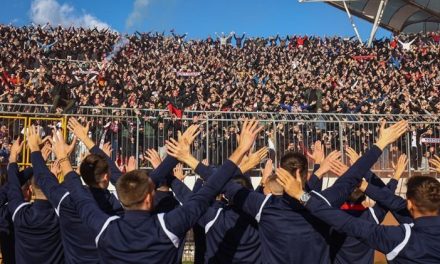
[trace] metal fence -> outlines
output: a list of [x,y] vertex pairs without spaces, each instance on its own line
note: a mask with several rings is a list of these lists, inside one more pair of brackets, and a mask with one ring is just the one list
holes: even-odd
[[[90,122],[89,136],[99,145],[110,142],[113,150],[112,157],[117,163],[122,163],[130,156],[137,157],[139,166],[145,168],[151,167],[142,154],[148,149],[155,148],[163,157],[165,153],[165,140],[171,137],[176,137],[179,130],[184,131],[190,124],[197,123],[201,125],[202,132],[192,145],[192,153],[199,160],[206,159],[212,164],[221,164],[232,152],[237,144],[237,135],[240,130],[240,121],[247,117],[258,119],[265,128],[259,135],[254,148],[269,147],[270,151],[269,157],[277,164],[280,157],[286,152],[297,151],[304,153],[313,151],[315,140],[322,140],[326,154],[333,150],[341,150],[343,161],[348,162],[343,149],[348,145],[361,154],[374,143],[378,135],[380,121],[384,119],[391,124],[402,119],[409,120],[411,129],[394,144],[385,149],[380,159],[373,168],[377,175],[384,177],[391,176],[393,171],[392,165],[402,153],[407,154],[410,160],[407,172],[399,183],[397,193],[402,195],[406,192],[404,182],[406,178],[416,174],[428,174],[438,177],[436,173],[429,171],[428,159],[440,151],[440,120],[438,115],[369,115],[347,114],[279,113],[208,112],[187,111],[181,119],[173,118],[167,110],[154,110],[138,109],[81,107],[76,109],[76,113],[62,116],[50,113],[50,105],[0,104],[0,163],[6,164],[9,145],[12,140],[19,136],[23,137],[23,130],[32,124],[38,126],[42,136],[51,135],[51,129],[62,129],[70,143],[72,135],[65,130],[68,117],[77,117],[83,124]],[[189,231],[184,253],[184,261],[193,261],[194,251],[194,244]],[[78,165],[86,150],[83,144],[79,143],[72,158],[73,165]],[[335,177],[329,175],[325,179],[323,186],[327,187],[333,183]],[[30,164],[27,155],[23,155],[22,165]],[[259,177],[259,167],[250,174]],[[311,162],[308,169],[312,169]],[[0,166],[1,171],[5,166]]]
[[[256,141],[255,150],[265,146],[270,148],[270,157],[276,164],[281,156],[288,151],[298,151],[304,153],[312,151],[316,140],[321,140],[327,153],[335,149],[343,151],[345,147],[349,146],[362,153],[373,144],[378,135],[379,123],[383,118],[390,124],[402,119],[410,120],[411,130],[394,144],[385,150],[380,159],[374,167],[374,171],[382,177],[392,174],[392,163],[397,161],[398,156],[402,153],[409,155],[408,176],[415,174],[430,174],[428,162],[429,158],[440,151],[440,120],[438,115],[378,115],[342,114],[242,112],[217,112],[187,111],[181,119],[173,118],[167,110],[156,110],[101,107],[81,107],[76,109],[76,113],[62,116],[50,113],[50,105],[0,104],[0,138],[3,144],[2,149],[15,137],[21,134],[25,126],[35,124],[40,126],[44,135],[51,133],[49,128],[65,129],[66,119],[72,116],[83,122],[90,122],[90,135],[98,145],[110,141],[113,150],[112,157],[116,162],[122,162],[132,155],[137,157],[139,166],[149,168],[150,164],[144,159],[143,153],[150,148],[158,150],[161,155],[165,155],[165,140],[171,137],[176,137],[179,130],[183,131],[193,123],[200,123],[203,131],[191,147],[194,155],[198,160],[206,159],[212,164],[221,164],[232,152],[237,144],[237,135],[240,129],[240,121],[247,117],[258,119],[265,128]],[[76,154],[72,161],[76,164],[85,149],[80,143],[76,150]],[[258,169],[252,175],[259,176]],[[67,133],[67,137],[71,140],[71,135]],[[346,155],[342,160],[347,161]],[[309,164],[310,170],[313,164]]]

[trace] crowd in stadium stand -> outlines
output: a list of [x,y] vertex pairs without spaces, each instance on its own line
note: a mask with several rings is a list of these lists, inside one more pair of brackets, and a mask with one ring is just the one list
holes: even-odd
[[[20,117],[0,119],[0,244],[3,263],[181,263],[186,234],[191,228],[194,233],[196,263],[373,263],[375,249],[381,251],[391,263],[440,263],[440,182],[434,177],[417,175],[406,180],[406,200],[394,194],[400,179],[410,168],[440,173],[439,143],[440,123],[432,122],[440,112],[438,95],[440,82],[439,65],[440,33],[400,35],[390,39],[375,40],[372,48],[366,48],[353,38],[302,36],[255,38],[239,33],[221,34],[201,40],[188,40],[186,34],[145,33],[123,36],[110,30],[54,27],[48,24],[43,26],[16,27],[0,25],[0,101],[6,103],[49,104],[48,111],[60,113],[76,113],[78,118],[68,117],[67,131],[62,130],[61,122],[50,120],[30,120],[25,126]],[[419,123],[404,121],[397,117],[388,125],[376,116],[356,117],[355,113],[368,114],[432,114]],[[112,116],[87,116],[75,111],[78,106],[93,106],[97,114],[103,106],[136,109],[137,116],[124,115],[128,110],[111,110]],[[351,113],[343,123],[318,114],[309,122],[291,122],[298,112]],[[372,172],[373,166],[394,163],[391,179],[386,182]],[[186,110],[219,110],[221,118],[204,123],[208,118],[204,113],[185,117]],[[183,166],[200,176],[191,191],[185,184]],[[323,177],[329,173],[340,176],[331,187],[323,190]],[[273,112],[278,114],[255,114],[261,121],[244,119],[246,114],[229,111]],[[390,211],[400,226],[379,225]],[[23,147],[28,148],[30,167],[23,170],[17,165],[24,160]],[[254,189],[249,179],[256,174],[262,176],[260,186]],[[108,190],[109,182],[116,186],[116,194]],[[374,205],[365,203],[366,196],[376,201]],[[147,109],[169,109],[159,113]],[[145,165],[153,170],[135,169]]]
[[[245,119],[241,124],[235,149],[221,165],[213,166],[194,157],[191,146],[200,135],[201,126],[193,124],[175,139],[169,138],[166,142],[168,156],[162,160],[156,150],[150,148],[146,155],[154,170],[149,171],[138,169],[132,157],[122,172],[111,159],[111,147],[109,141],[100,148],[89,136],[90,124],[86,125],[73,118],[69,118],[67,128],[78,139],[67,143],[61,131],[44,127],[50,133],[48,138],[41,138],[39,127],[31,126],[26,130],[26,140],[16,139],[11,146],[6,180],[0,188],[0,242],[3,263],[181,263],[187,231],[193,229],[195,246],[194,263],[374,263],[374,250],[380,250],[391,263],[438,263],[440,259],[440,215],[440,182],[431,176],[413,176],[407,180],[406,199],[394,194],[400,179],[407,169],[408,160],[405,154],[399,156],[391,179],[386,183],[370,170],[386,149],[409,130],[409,121],[402,120],[392,125],[382,124],[372,147],[361,156],[349,147],[345,150],[349,163],[343,163],[340,150],[333,150],[326,156],[322,142],[316,141],[312,152],[306,155],[296,152],[283,154],[278,165],[269,159],[261,173],[261,182],[257,189],[252,186],[248,173],[268,156],[270,149],[263,147],[254,152],[250,152],[264,127],[255,119]],[[90,153],[83,158],[78,169],[74,170],[70,158],[79,141]],[[191,191],[186,185],[183,163],[200,176]],[[17,163],[23,160],[22,151],[25,146],[29,149],[31,166],[21,171]],[[330,172],[340,176],[331,187],[323,189],[323,176]],[[389,211],[399,223],[395,226],[380,225]],[[440,173],[440,158],[436,157],[429,162],[433,169]],[[109,182],[116,186],[116,194],[108,190]],[[309,175],[308,162],[314,163],[314,171]],[[377,202],[374,204],[366,203],[366,195]],[[56,156],[56,161],[48,162],[50,155]]]
[[[18,27],[0,25],[0,46],[1,102],[50,104],[56,100],[56,107],[71,109],[75,104],[84,105],[160,109],[168,108],[179,117],[182,109],[201,110],[222,110],[288,112],[361,113],[369,114],[388,113],[414,114],[440,113],[440,105],[438,95],[440,82],[439,65],[440,33],[399,35],[389,39],[376,39],[371,48],[363,46],[354,38],[303,36],[256,38],[237,33],[223,34],[200,40],[190,40],[176,33],[140,33],[124,36],[112,31],[80,28],[62,28],[49,25]],[[65,82],[69,89],[61,89],[59,84]]]
[[[101,106],[153,109],[169,109],[173,116],[182,117],[184,110],[218,110],[269,111],[287,113],[305,112],[381,114],[414,113],[439,113],[440,107],[438,96],[440,80],[439,65],[440,33],[400,35],[392,39],[374,40],[372,49],[361,46],[355,38],[300,36],[253,38],[240,33],[221,34],[201,40],[186,40],[186,34],[140,33],[124,37],[110,30],[54,27],[50,25],[18,27],[1,25],[0,30],[0,101],[9,103],[54,104],[52,111],[74,112],[75,106],[92,105],[97,112]],[[337,124],[321,122],[292,124],[279,122],[274,130],[269,123],[265,137],[261,136],[257,142],[258,147],[267,145],[268,137],[278,144],[277,155],[294,150],[306,153],[317,139],[322,140],[327,149],[340,149],[340,136],[344,143],[363,153],[373,144],[378,128],[376,124],[345,124],[342,128]],[[137,132],[135,123],[127,120],[91,118],[92,126],[91,136],[98,141],[111,141],[116,156],[125,159],[134,153],[137,143],[141,154],[148,148],[158,148],[163,157],[166,139],[187,128],[189,123],[169,119],[167,113],[156,115],[141,114],[143,119]],[[436,139],[440,134],[440,125],[414,124],[411,128],[411,137],[402,139],[390,152],[386,160],[396,161],[399,153],[408,153],[407,145],[411,145],[411,168],[428,170],[427,160],[440,151],[437,142],[422,142],[423,138]],[[211,122],[204,133],[209,134],[194,143],[198,158],[209,157],[210,164],[220,164],[236,144],[237,122]],[[20,134],[20,128],[0,121],[2,145],[0,159],[7,161],[12,136]],[[365,118],[377,121],[374,115],[370,117],[348,117],[361,122]],[[231,114],[225,118],[240,119],[244,116]],[[203,115],[193,117],[203,120]],[[134,140],[139,132],[139,141]],[[274,117],[281,120],[286,116]]]

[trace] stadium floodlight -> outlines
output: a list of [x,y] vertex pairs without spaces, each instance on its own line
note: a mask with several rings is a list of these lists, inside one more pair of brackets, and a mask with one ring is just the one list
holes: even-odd
[[[360,43],[362,44],[363,42],[356,25],[354,22],[353,18],[347,5],[346,2],[350,2],[357,1],[359,0],[297,0],[301,3],[323,2],[343,2],[345,10],[357,37]],[[374,27],[373,28],[374,30]]]

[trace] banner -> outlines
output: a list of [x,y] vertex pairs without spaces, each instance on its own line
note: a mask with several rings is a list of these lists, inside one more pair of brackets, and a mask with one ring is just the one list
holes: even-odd
[[353,59],[358,60],[371,60],[375,58],[377,56],[373,55],[361,55],[357,56],[352,56]]
[[198,72],[185,72],[180,71],[176,72],[177,76],[193,77],[199,76],[202,73]]
[[439,144],[440,144],[440,138],[421,138],[420,142],[423,143]]
[[78,70],[80,71],[77,71],[71,72],[76,75],[79,74],[84,74],[88,75],[90,74],[94,74],[98,75],[100,73],[97,71],[90,70],[86,71]]

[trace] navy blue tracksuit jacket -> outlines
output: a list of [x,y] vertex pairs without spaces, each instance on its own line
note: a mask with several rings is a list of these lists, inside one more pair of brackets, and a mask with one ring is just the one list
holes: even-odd
[[[345,235],[347,234],[337,232],[332,230],[330,242],[330,251],[332,263],[345,264],[357,263],[358,264],[370,264],[374,263],[374,249],[367,244],[357,238]],[[380,203],[376,203],[374,206],[362,211],[344,211],[354,217],[367,221],[371,223],[379,224],[383,221],[388,211]],[[394,192],[397,186],[397,181],[392,179],[386,186],[381,188],[386,188]]]
[[[225,204],[217,201],[213,205],[209,207],[205,214],[198,219],[198,224],[204,228],[206,239],[206,250],[204,258],[204,263],[261,263],[261,253],[260,242],[258,232],[258,225],[255,220],[243,212]],[[184,204],[191,196],[192,192],[184,183],[177,179],[173,179],[171,186],[173,191],[178,199]]]
[[[330,256],[328,242],[329,227],[324,223],[312,215],[298,202],[286,196],[277,196],[271,195],[265,196],[260,193],[250,191],[237,184],[230,182],[226,187],[226,196],[228,200],[232,201],[234,205],[255,218],[259,225],[259,232],[261,241],[262,255],[262,263],[330,263]],[[382,151],[375,146],[364,155],[342,176],[337,180],[333,186],[333,192],[329,193],[325,190],[322,193],[326,194],[326,200],[334,206],[339,208],[360,181],[362,177],[378,159]]]
[[[180,206],[180,205],[179,201],[175,198],[173,192],[171,191],[160,191],[156,190],[155,192],[154,201],[154,213],[158,214],[159,213],[167,213]],[[185,238],[180,244],[178,250],[178,257],[176,261],[176,264],[181,264],[184,251],[185,242]]]
[[426,217],[422,217],[415,219],[413,224],[403,224],[399,226],[384,226],[357,218],[353,217],[338,209],[329,206],[324,195],[318,195],[312,194],[312,196],[306,205],[307,209],[314,215],[331,225],[337,230],[345,233],[350,236],[359,238],[371,247],[380,251],[386,254],[388,263],[405,264],[413,263],[428,264],[440,263],[440,216]]
[[[0,242],[2,259],[3,263],[7,264],[11,264],[15,263],[15,248],[14,231],[12,219],[12,215],[8,209],[7,200],[7,195],[9,188],[7,183],[0,188]],[[25,183],[32,177],[33,173],[32,167],[29,167],[24,170],[18,173],[18,176],[21,186]]]
[[[80,219],[74,204],[64,183],[59,184],[57,179],[51,173],[48,169],[42,157],[41,152],[32,152],[31,159],[34,169],[36,180],[55,210],[59,216],[66,263],[99,263],[99,257],[90,228]],[[109,214],[119,214],[124,211],[119,201],[107,190],[95,188],[90,188],[89,191],[98,202],[102,210]],[[111,182],[115,184],[121,173],[114,163],[108,158],[110,169]],[[90,151],[94,154],[99,154],[106,157],[102,150],[95,146]]]
[[12,215],[12,220],[14,225],[15,239],[15,254],[17,263],[64,263],[64,257],[63,246],[61,242],[61,235],[58,218],[54,208],[47,200],[37,200],[32,203],[25,202],[23,197],[19,180],[17,176],[18,172],[18,165],[15,163],[10,163],[8,169],[8,181],[9,185],[8,196],[8,207]]
[[91,228],[100,257],[101,261],[105,263],[172,263],[176,261],[178,254],[177,248],[188,230],[192,227],[209,206],[209,202],[218,194],[237,169],[236,165],[228,160],[223,165],[212,180],[208,181],[198,193],[192,195],[191,199],[185,204],[167,213],[154,214],[147,211],[126,210],[124,216],[110,216],[101,211],[95,201],[82,186],[79,176],[74,172],[70,172],[65,179],[65,184],[74,200],[81,219]]
[[408,223],[409,224],[413,223],[413,219],[410,213],[407,209],[407,201],[401,197],[396,195],[391,191],[386,188],[380,188],[374,185],[369,184],[365,192],[368,196],[385,207],[392,212],[393,215],[400,224]]

